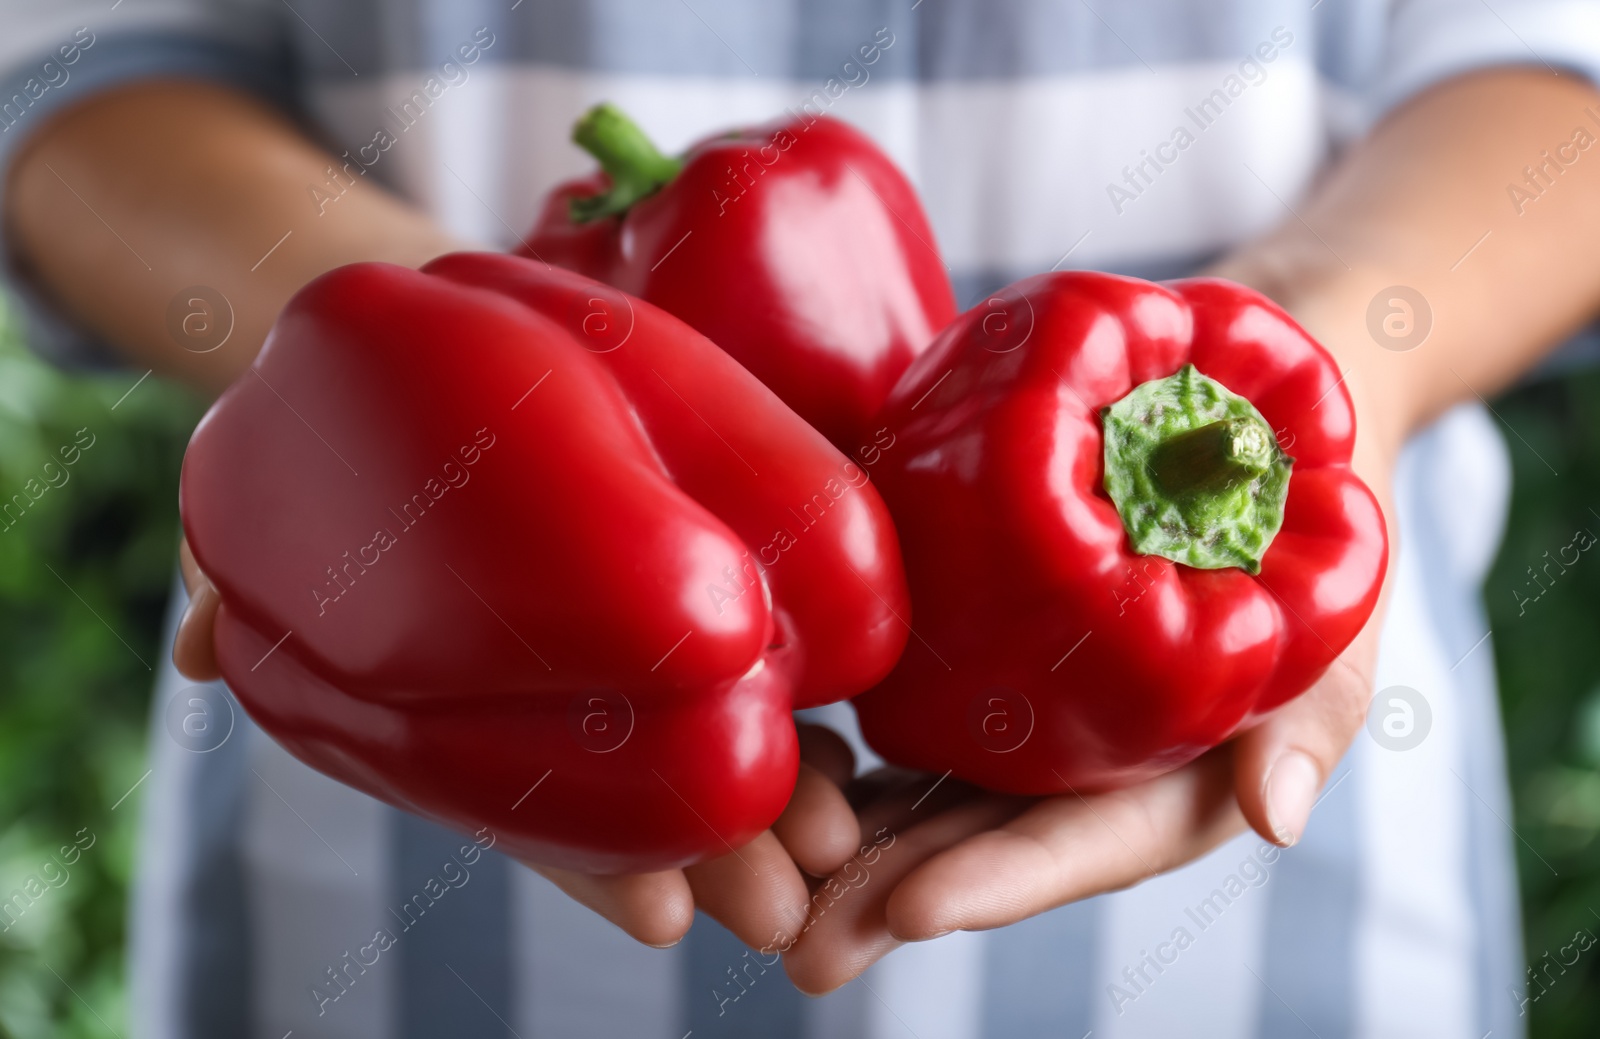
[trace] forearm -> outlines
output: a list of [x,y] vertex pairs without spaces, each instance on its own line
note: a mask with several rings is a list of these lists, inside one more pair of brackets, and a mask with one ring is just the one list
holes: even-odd
[[[1514,379],[1600,309],[1600,146],[1581,149],[1572,144],[1577,127],[1600,139],[1600,92],[1576,77],[1506,68],[1448,81],[1401,107],[1339,161],[1313,195],[1269,237],[1244,247],[1218,265],[1213,272],[1256,285],[1273,296],[1339,357],[1362,414],[1364,447],[1390,456],[1409,433],[1458,401],[1490,396]],[[1396,285],[1413,288],[1425,299],[1431,328],[1424,342],[1409,349],[1396,337],[1369,329],[1369,309],[1382,290]],[[1558,145],[1571,162],[1540,178],[1544,193],[1531,200],[1512,198],[1507,186],[1526,183],[1525,169],[1557,155]]]
[[[9,239],[48,293],[131,361],[215,394],[250,363],[282,305],[304,282],[336,266],[364,259],[414,265],[461,246],[418,212],[359,175],[335,201],[319,207],[309,189],[329,183],[328,168],[342,165],[275,113],[242,95],[200,83],[174,82],[130,85],[63,112],[37,134],[14,163],[4,202]],[[222,347],[206,352],[169,325],[168,305],[182,290],[199,285],[221,291],[233,310],[233,330]]]

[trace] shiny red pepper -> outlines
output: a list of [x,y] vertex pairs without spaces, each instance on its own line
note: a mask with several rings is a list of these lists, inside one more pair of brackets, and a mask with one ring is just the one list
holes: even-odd
[[575,274],[510,256],[457,253],[416,271],[383,264],[347,265],[312,282],[286,306],[254,367],[221,397],[193,436],[181,482],[184,526],[198,561],[221,593],[215,643],[225,680],[252,717],[304,762],[377,797],[471,833],[486,827],[511,855],[592,872],[658,870],[728,853],[768,826],[786,804],[797,772],[797,740],[790,709],[848,698],[884,676],[904,646],[906,594],[894,529],[868,478],[713,343],[663,311]]
[[896,438],[874,475],[899,528],[913,604],[913,639],[890,677],[855,702],[868,743],[892,762],[959,777],[999,791],[1040,794],[1128,785],[1184,764],[1308,688],[1363,627],[1376,604],[1388,554],[1384,521],[1373,495],[1349,467],[1356,432],[1353,407],[1334,360],[1273,303],[1243,286],[1203,279],[1157,284],[1097,273],[1059,273],[1023,280],[958,318],[904,375],[880,419]]
[[956,314],[948,277],[915,191],[891,161],[866,136],[832,117],[802,116],[707,137],[678,158],[664,156],[615,107],[601,104],[579,121],[573,139],[599,159],[603,171],[562,185],[553,192],[521,253],[579,271],[659,305],[717,342],[847,454],[870,441],[870,421],[907,365]]

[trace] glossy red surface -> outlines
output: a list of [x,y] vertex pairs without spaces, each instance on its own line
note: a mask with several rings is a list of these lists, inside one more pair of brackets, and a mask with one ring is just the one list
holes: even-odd
[[381,264],[352,264],[313,281],[285,308],[254,367],[223,395],[193,435],[181,483],[184,526],[198,561],[222,593],[215,640],[225,679],[252,717],[303,761],[370,794],[470,833],[486,826],[511,855],[592,872],[658,870],[728,853],[769,825],[787,802],[798,764],[791,709],[850,697],[885,675],[903,647],[906,594],[893,526],[867,477],[711,341],[659,309],[575,274],[511,256],[457,253],[417,271]]
[[[1043,274],[1015,284],[957,319],[903,377],[880,419],[897,441],[874,476],[898,524],[912,597],[914,638],[890,677],[855,701],[868,742],[891,762],[957,776],[1000,791],[1037,794],[1127,785],[1182,765],[1309,687],[1360,630],[1376,604],[1387,559],[1386,531],[1376,499],[1349,467],[1355,434],[1353,407],[1333,359],[1274,304],[1240,285],[1199,279],[1159,285],[1102,273]],[[1133,552],[1104,487],[1100,411],[1143,382],[1171,374],[1187,362],[1253,402],[1295,460],[1284,523],[1255,577],[1240,569],[1201,570]]]
[[920,202],[906,178],[866,136],[840,121],[825,116],[793,119],[709,137],[689,148],[677,178],[621,215],[576,225],[567,212],[570,199],[598,194],[610,183],[601,173],[563,184],[552,194],[522,253],[587,274],[661,306],[717,342],[848,455],[873,441],[871,420],[906,367],[956,313],[948,277]]

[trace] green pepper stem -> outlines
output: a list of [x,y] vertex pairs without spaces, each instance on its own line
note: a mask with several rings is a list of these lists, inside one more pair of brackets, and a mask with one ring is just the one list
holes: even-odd
[[593,107],[574,125],[572,140],[597,159],[612,183],[610,189],[598,195],[572,199],[568,208],[572,219],[580,223],[624,213],[633,205],[670,182],[682,169],[682,161],[662,154],[636,124],[611,103],[605,102]]
[[1181,506],[1202,497],[1224,493],[1266,472],[1275,461],[1274,436],[1264,423],[1252,417],[1234,417],[1199,426],[1164,440],[1150,453],[1148,464],[1158,486]]
[[1138,384],[1124,397],[1102,411],[1105,491],[1116,507],[1133,550],[1201,569],[1238,567],[1252,574],[1259,572],[1262,559],[1282,525],[1293,460],[1280,450],[1271,426],[1247,399],[1199,372],[1190,363],[1172,375]]

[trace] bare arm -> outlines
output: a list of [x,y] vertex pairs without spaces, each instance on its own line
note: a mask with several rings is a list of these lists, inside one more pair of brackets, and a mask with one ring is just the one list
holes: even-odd
[[[1405,436],[1455,403],[1504,387],[1600,308],[1600,143],[1582,151],[1570,146],[1580,125],[1600,142],[1600,92],[1572,78],[1506,68],[1449,81],[1399,109],[1337,164],[1307,202],[1268,237],[1240,249],[1210,272],[1255,285],[1278,300],[1336,355],[1347,374],[1358,412],[1357,468],[1383,501],[1395,533],[1389,485],[1393,463]],[[819,993],[844,984],[901,942],[999,926],[1184,865],[1250,825],[1274,844],[1293,844],[1303,833],[1314,799],[1365,721],[1381,617],[1377,616],[1317,685],[1251,731],[1186,767],[1140,786],[1104,794],[1040,799],[1021,810],[992,795],[972,794],[936,814],[913,817],[891,803],[866,805],[862,818],[900,831],[894,861],[874,873],[874,883],[830,911],[785,958],[801,988]],[[1419,290],[1432,314],[1428,339],[1406,351],[1391,333],[1368,331],[1369,304],[1395,284]],[[1544,194],[1516,209],[1506,189],[1564,143],[1575,162],[1548,176]]]
[[[5,218],[15,246],[54,297],[129,360],[215,395],[252,361],[279,309],[300,286],[323,271],[361,259],[419,265],[436,255],[464,247],[416,210],[361,176],[320,214],[309,187],[328,183],[328,168],[342,165],[272,110],[229,90],[188,82],[155,82],[114,90],[60,114],[36,135],[14,164],[5,200]],[[233,305],[235,330],[223,347],[209,354],[186,349],[168,328],[167,306],[176,293],[198,284],[215,288]]]
[[[1421,95],[1393,114],[1339,163],[1307,204],[1270,236],[1239,251],[1214,272],[1256,285],[1276,298],[1351,368],[1351,384],[1366,412],[1364,429],[1391,451],[1409,433],[1457,402],[1501,390],[1600,309],[1600,95],[1594,86],[1571,76],[1556,77],[1543,70],[1503,69],[1455,79]],[[1431,330],[1422,345],[1409,350],[1383,349],[1368,329],[1368,306],[1379,291],[1398,284],[1419,291],[1431,311]],[[1529,188],[1525,170],[1546,165]]]

